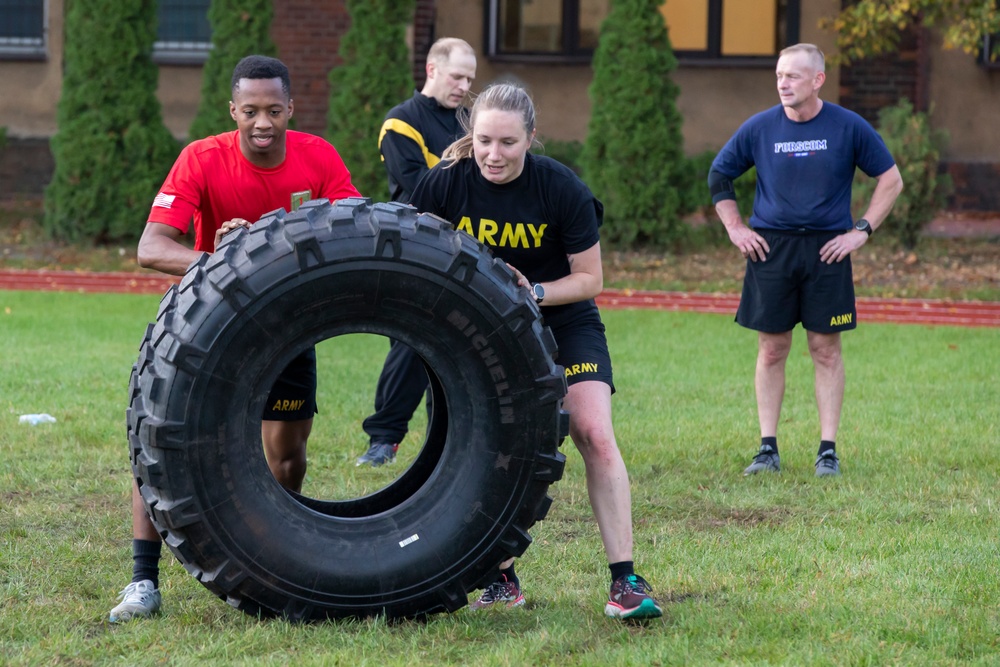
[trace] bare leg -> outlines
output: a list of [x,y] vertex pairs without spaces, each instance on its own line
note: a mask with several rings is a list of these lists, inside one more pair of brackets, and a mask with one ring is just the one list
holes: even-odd
[[[627,471],[616,442],[611,419],[611,391],[607,384],[597,381],[587,381],[570,385],[563,408],[570,413],[570,435],[584,460],[589,498],[596,518],[609,563],[633,560],[633,543],[630,488]],[[513,565],[514,557],[499,564],[501,571]]]
[[833,442],[836,440],[842,408],[845,384],[845,371],[842,357],[840,333],[824,334],[807,332],[809,349],[815,367],[815,392],[821,428],[821,439]]
[[161,542],[161,537],[152,523],[146,511],[137,483],[133,477],[132,488],[132,529],[134,539]]
[[792,344],[792,331],[777,334],[758,332],[758,354],[755,373],[755,384],[761,437],[776,437],[785,388],[785,370],[787,358]]
[[570,413],[570,434],[585,463],[588,493],[609,563],[633,560],[633,542],[630,489],[628,474],[614,435],[611,413],[611,390],[607,384],[597,381],[586,381],[570,385],[563,407]]
[[265,453],[269,468],[278,482],[287,489],[297,492],[301,491],[302,483],[307,469],[306,446],[313,422],[311,418],[306,420],[292,421],[276,421],[268,420],[262,422],[262,437]]

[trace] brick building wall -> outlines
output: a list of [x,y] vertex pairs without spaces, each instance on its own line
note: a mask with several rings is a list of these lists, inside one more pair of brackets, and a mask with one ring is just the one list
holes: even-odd
[[[345,0],[299,0],[293,3],[275,2],[271,35],[277,45],[279,56],[289,67],[295,104],[296,129],[320,135],[325,135],[330,92],[328,73],[342,62],[339,53],[341,37],[350,26],[350,19]],[[435,39],[435,0],[416,0],[413,27],[413,54],[412,71],[416,89],[421,89],[425,79],[426,54]]]
[[341,37],[350,26],[350,19],[345,0],[299,0],[295,2],[275,2],[271,36],[276,44],[279,56],[288,66],[292,82],[292,94],[295,105],[295,129],[325,136],[330,93],[328,73],[342,62],[339,53]]
[[873,124],[877,124],[879,109],[896,104],[902,98],[909,99],[917,110],[927,109],[926,90],[926,60],[924,44],[925,36],[912,30],[902,36],[898,53],[857,62],[840,68],[839,104],[858,113]]
[[8,139],[5,145],[0,148],[0,200],[36,199],[42,195],[47,184],[51,181],[54,170],[54,160],[49,147],[49,140],[44,138],[35,138],[31,139]]
[[[916,110],[926,112],[929,107],[929,34],[924,29],[910,30],[901,36],[899,51],[890,55],[868,59],[840,68],[840,104],[858,113],[877,127],[879,109],[896,104],[902,98],[910,99]],[[1000,182],[1000,162],[943,162],[938,170],[951,176],[954,189],[946,204],[950,211],[1000,211],[1000,195],[995,184]]]
[[417,0],[415,11],[413,29],[413,57],[412,71],[416,89],[422,88],[426,78],[426,54],[437,37],[435,33],[435,21],[436,15],[435,0]]
[[[878,113],[881,108],[894,105],[903,98],[909,99],[916,110],[927,112],[929,105],[929,32],[917,28],[900,36],[899,52],[865,60],[840,68],[840,104],[860,114],[873,125],[878,125]],[[939,171],[950,175],[955,188],[947,202],[948,209],[956,211],[1000,211],[1000,195],[994,185],[1000,181],[1000,163],[967,162],[942,162]]]
[[1000,180],[1000,163],[992,162],[947,162],[941,165],[941,171],[950,175],[954,188],[945,208],[955,211],[1000,212],[1000,190],[996,187]]

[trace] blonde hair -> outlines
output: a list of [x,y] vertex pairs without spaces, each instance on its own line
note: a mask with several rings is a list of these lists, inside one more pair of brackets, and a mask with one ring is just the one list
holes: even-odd
[[533,136],[536,125],[535,109],[530,96],[525,89],[515,84],[507,83],[496,83],[487,87],[477,96],[472,106],[468,119],[463,120],[465,134],[446,148],[442,155],[442,160],[452,161],[445,168],[452,166],[460,159],[472,157],[474,153],[472,132],[478,115],[481,111],[497,110],[517,113],[521,117],[525,131],[532,139],[532,146],[538,143]]
[[816,45],[808,43],[799,43],[785,48],[779,52],[779,58],[788,54],[801,52],[807,54],[810,60],[811,65],[816,72],[825,72],[825,57],[822,51]]

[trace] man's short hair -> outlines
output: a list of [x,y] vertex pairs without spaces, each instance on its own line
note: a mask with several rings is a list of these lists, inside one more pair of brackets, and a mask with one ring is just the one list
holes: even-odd
[[290,98],[290,77],[289,72],[285,64],[276,58],[260,55],[249,55],[240,60],[234,69],[231,82],[231,90],[235,96],[240,79],[270,79],[279,78],[285,95]]
[[452,52],[457,49],[467,52],[468,54],[475,55],[474,49],[463,39],[451,37],[445,37],[436,40],[429,50],[427,57],[427,61],[436,63],[447,62],[450,58]]
[[782,49],[779,53],[779,57],[792,53],[799,52],[805,53],[809,56],[810,63],[816,72],[825,72],[825,57],[822,51],[816,45],[808,43],[799,43]]

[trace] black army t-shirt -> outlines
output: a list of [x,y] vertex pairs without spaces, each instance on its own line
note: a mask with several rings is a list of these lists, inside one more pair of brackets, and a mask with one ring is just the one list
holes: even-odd
[[[492,249],[496,256],[518,269],[532,282],[550,282],[570,274],[567,256],[588,250],[599,241],[599,229],[603,216],[603,207],[587,187],[570,169],[550,158],[528,153],[522,173],[510,183],[496,184],[484,179],[474,158],[439,163],[421,180],[411,198],[411,204],[421,212],[432,213],[451,222],[456,228],[469,234]],[[597,308],[592,300],[573,304],[543,308],[547,323],[552,326]]]

